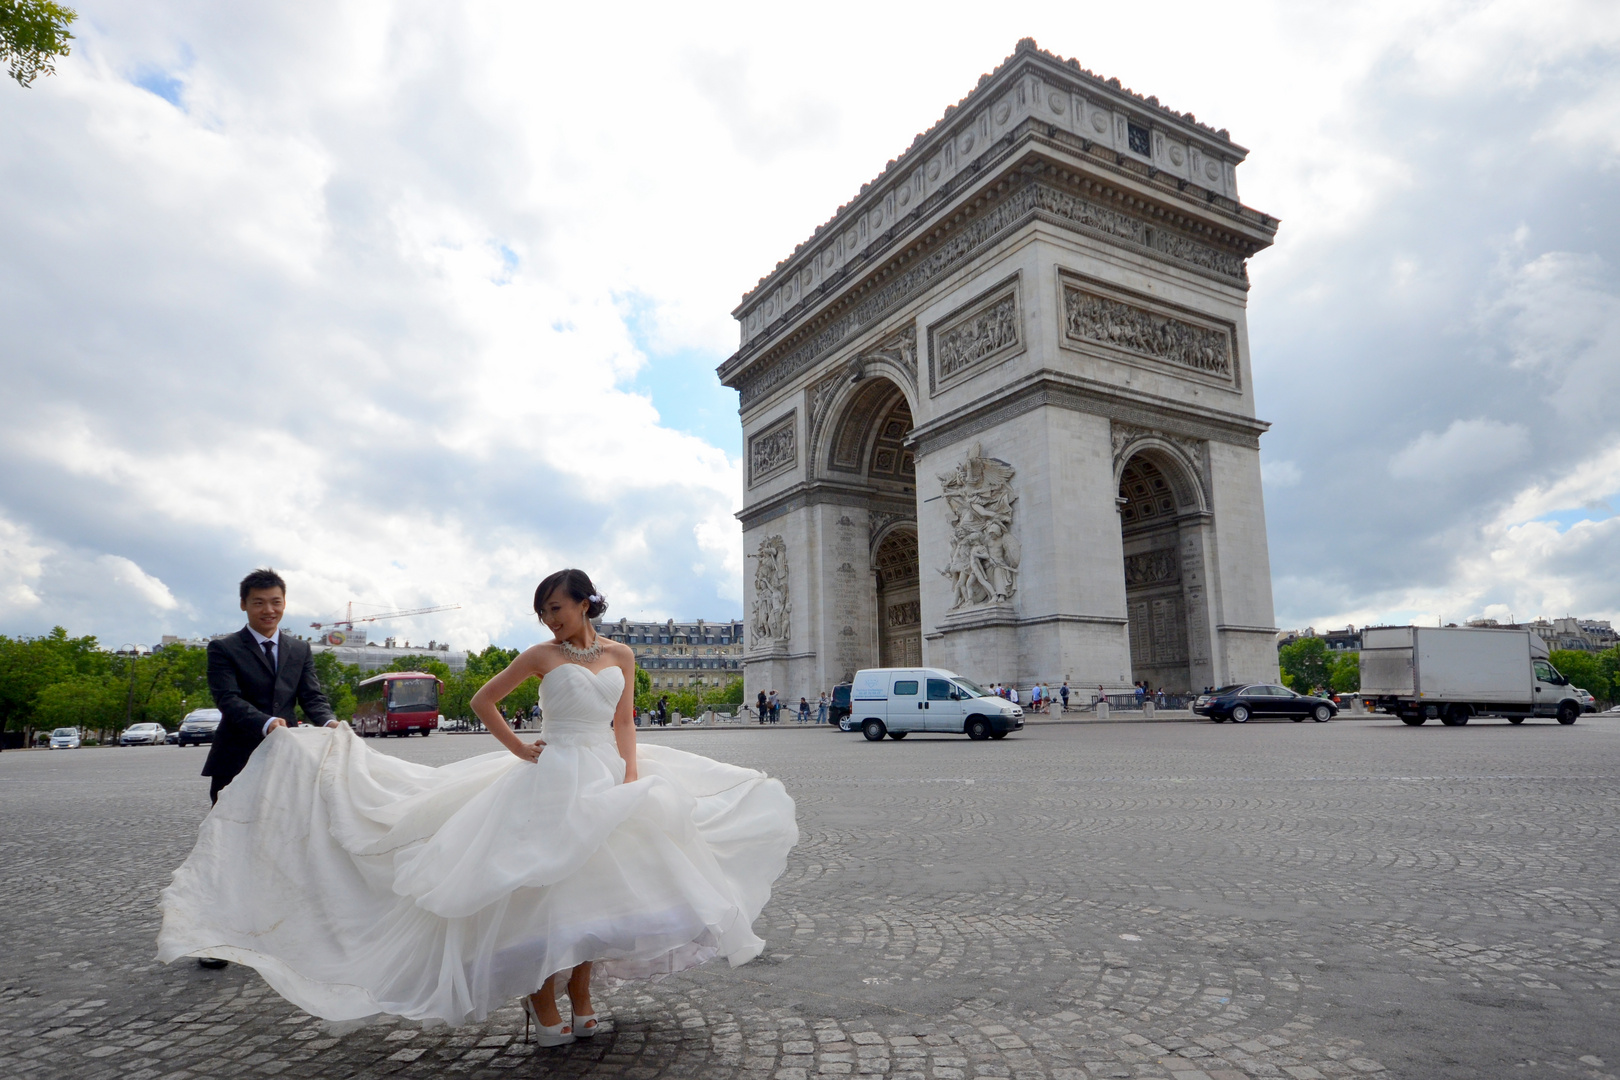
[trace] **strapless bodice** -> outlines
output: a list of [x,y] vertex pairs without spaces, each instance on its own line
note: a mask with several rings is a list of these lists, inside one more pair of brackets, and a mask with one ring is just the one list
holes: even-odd
[[581,664],[565,663],[555,668],[543,678],[540,691],[542,715],[541,738],[549,744],[612,742],[611,722],[624,687],[623,669],[615,665],[593,672]]

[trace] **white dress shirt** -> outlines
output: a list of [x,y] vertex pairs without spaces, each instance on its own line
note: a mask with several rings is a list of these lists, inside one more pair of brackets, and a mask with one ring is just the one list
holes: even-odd
[[[279,671],[279,627],[274,637],[265,637],[249,625],[248,629],[262,653],[264,644],[269,642],[273,669]],[[263,734],[267,735],[276,718],[272,716],[264,725]]]

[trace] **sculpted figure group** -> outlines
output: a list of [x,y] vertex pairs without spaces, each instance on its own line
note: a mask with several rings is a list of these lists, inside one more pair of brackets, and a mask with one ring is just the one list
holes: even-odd
[[965,462],[951,472],[940,476],[952,531],[952,545],[949,565],[940,572],[952,580],[952,610],[974,605],[1008,602],[1016,592],[1021,549],[1012,531],[1013,504],[1017,501],[1010,484],[1016,470],[1004,461],[985,457],[976,443]]

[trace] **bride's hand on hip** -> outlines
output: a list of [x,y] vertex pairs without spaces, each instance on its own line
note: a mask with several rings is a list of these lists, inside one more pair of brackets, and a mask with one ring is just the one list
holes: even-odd
[[538,739],[531,743],[526,744],[519,741],[518,747],[510,749],[515,755],[528,762],[533,763],[537,761],[545,745],[544,740]]

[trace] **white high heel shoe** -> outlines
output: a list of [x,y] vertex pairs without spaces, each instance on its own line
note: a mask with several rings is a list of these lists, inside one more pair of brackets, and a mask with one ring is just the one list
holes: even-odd
[[594,1037],[598,1032],[600,1026],[596,1013],[585,1014],[574,1013],[571,1020],[575,1039],[586,1039]]
[[567,1044],[575,1040],[571,1024],[561,1021],[554,1025],[545,1025],[541,1023],[530,996],[526,996],[522,999],[526,1017],[525,1040],[529,1042],[529,1032],[531,1021],[536,1031],[533,1041],[539,1047],[552,1047]]

